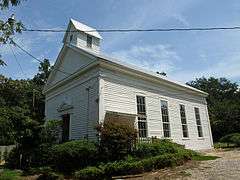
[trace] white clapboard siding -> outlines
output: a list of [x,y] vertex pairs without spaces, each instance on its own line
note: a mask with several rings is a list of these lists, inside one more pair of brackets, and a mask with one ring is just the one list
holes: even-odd
[[91,59],[85,55],[81,54],[72,48],[65,48],[64,50],[66,51],[62,57],[58,60],[57,69],[59,69],[58,72],[57,70],[51,79],[52,80],[48,83],[51,85],[55,84],[58,82],[59,82],[71,74],[81,69],[94,61],[94,59]]
[[[98,122],[98,95],[99,83],[96,68],[95,70],[90,71],[76,79],[70,82],[46,95],[46,112],[45,112],[47,120],[52,119],[61,119],[61,115],[68,113],[70,114],[70,139],[80,139],[86,137],[87,133],[90,139],[96,139],[96,134],[95,127]],[[73,108],[62,112],[58,112],[57,109],[66,99],[73,107]],[[89,87],[89,103],[88,100],[88,91],[85,89]]]
[[[103,81],[101,81],[104,90],[102,98],[103,98],[103,112],[112,111],[133,114],[137,114],[136,99],[136,95],[141,95],[146,97],[146,105],[148,128],[148,137],[155,136],[162,138],[163,136],[163,131],[161,113],[160,104],[160,100],[164,100],[168,101],[169,117],[170,121],[171,133],[171,139],[175,142],[185,145],[187,148],[199,150],[202,149],[212,149],[211,135],[209,127],[209,120],[207,112],[207,107],[205,98],[197,95],[190,94],[184,91],[176,90],[173,89],[164,85],[154,84],[147,81],[120,73],[112,72],[109,70],[103,70]],[[179,106],[181,104],[185,105],[188,126],[189,134],[189,138],[183,138],[182,131]],[[198,107],[200,111],[203,133],[203,138],[198,138],[197,126],[194,111],[194,107]]]

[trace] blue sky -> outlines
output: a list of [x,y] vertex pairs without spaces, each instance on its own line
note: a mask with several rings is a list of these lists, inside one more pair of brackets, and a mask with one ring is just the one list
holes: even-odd
[[[119,1],[115,0],[43,0],[39,1],[27,0],[20,6],[0,13],[0,18],[7,18],[13,13],[24,23],[27,28],[42,29],[66,29],[70,17],[98,29],[121,28],[168,28],[179,27],[177,28],[224,26],[240,26],[240,0],[225,1],[213,0],[209,1],[205,0],[123,0]],[[102,33],[103,39],[101,46],[102,52],[128,62],[148,69],[154,71],[165,71],[169,78],[184,82],[204,76],[226,77],[236,82],[240,83],[240,31],[237,30],[233,31],[192,32],[149,32],[115,33]],[[62,45],[63,33],[47,33],[25,32],[15,37],[15,41],[34,55],[40,59],[47,58],[54,62]],[[18,49],[14,48],[18,60],[21,64],[24,71],[24,75],[20,70],[9,47],[7,46],[0,46],[0,55],[1,53],[9,66],[4,67],[0,67],[0,73],[13,78],[31,78],[37,71],[38,63]]]

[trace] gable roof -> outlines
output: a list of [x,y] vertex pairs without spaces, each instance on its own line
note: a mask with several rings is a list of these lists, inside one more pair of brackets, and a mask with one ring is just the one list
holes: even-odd
[[97,61],[99,61],[99,63],[104,62],[110,65],[113,65],[119,67],[117,68],[125,69],[128,71],[132,71],[137,74],[141,73],[142,74],[149,77],[154,78],[161,81],[166,83],[170,85],[176,86],[183,89],[189,90],[202,95],[205,97],[209,94],[205,92],[187,85],[170,79],[169,78],[156,73],[142,68],[136,66],[119,60],[115,58],[99,53],[97,53],[93,51],[91,51],[86,48],[82,48],[74,46],[70,44],[66,44],[65,46],[79,52],[79,53],[83,53],[87,55],[92,56],[92,58],[97,58]]
[[101,39],[102,39],[101,35],[96,31],[97,30],[93,28],[88,26],[73,19],[70,19],[70,21],[77,30],[85,32],[85,33],[98,38]]

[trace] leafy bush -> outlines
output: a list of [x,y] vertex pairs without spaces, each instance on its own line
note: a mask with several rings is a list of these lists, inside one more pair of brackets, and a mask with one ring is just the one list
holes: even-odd
[[104,171],[102,169],[95,167],[88,167],[86,168],[75,172],[75,177],[74,177],[75,179],[84,180],[89,180],[102,179],[104,176]]
[[100,124],[97,128],[98,133],[99,131],[100,137],[100,154],[104,155],[106,156],[102,158],[104,159],[113,160],[120,160],[124,158],[127,154],[131,152],[136,141],[137,136],[137,132],[135,129],[133,124],[127,120],[119,119],[121,120],[110,119],[106,119],[103,124]]
[[20,168],[20,149],[16,147],[14,148],[9,152],[8,156],[7,156],[5,161],[6,161],[5,167],[6,165],[6,167],[11,169]]
[[176,153],[165,153],[165,154],[152,157],[141,160],[134,160],[130,158],[130,161],[120,161],[116,162],[108,163],[104,165],[100,165],[99,167],[94,167],[83,169],[75,173],[75,176],[79,179],[96,179],[96,178],[97,177],[102,177],[97,179],[99,179],[103,178],[103,177],[108,178],[112,176],[122,175],[133,174],[137,174],[150,171],[155,169],[159,169],[167,167],[171,167],[182,164],[186,161],[191,159],[193,155],[194,154],[190,151],[182,149]]
[[142,161],[129,162],[125,161],[121,161],[119,162],[107,163],[103,168],[105,172],[105,173],[109,178],[109,176],[118,175],[135,174],[142,173],[144,170],[144,168],[141,162]]
[[151,143],[141,143],[137,144],[136,148],[133,152],[133,155],[136,157],[142,158],[149,157],[166,154],[167,153],[174,153],[178,152],[179,149],[182,149],[182,146],[172,142],[168,140],[158,140],[158,141]]
[[191,159],[191,155],[187,152],[182,153],[178,152],[180,153],[168,154],[160,155],[153,158],[152,159],[152,163],[154,167],[154,169],[159,169],[167,167],[172,167],[174,166],[183,164],[184,162]]
[[236,145],[231,143],[227,143],[217,142],[218,143],[214,143],[214,148],[218,149],[219,148],[232,148],[236,147]]
[[96,163],[97,152],[97,148],[95,144],[84,140],[80,140],[76,141],[72,141],[57,145],[53,146],[53,147],[51,151],[51,159],[50,161],[54,168],[55,168],[60,171],[67,173],[71,173],[73,170],[85,167]]
[[[38,148],[34,148],[29,152],[23,152],[23,151],[20,147],[16,147],[11,150],[8,154],[6,158],[6,167],[13,169],[17,168],[26,167],[25,163],[26,164],[27,162],[28,166],[27,169],[31,167],[33,167],[46,166],[49,162],[49,155],[51,147],[51,145],[47,144],[40,144]],[[21,167],[20,166],[20,155],[22,158],[22,162]],[[31,157],[31,161],[27,161],[29,160],[25,159],[29,157]]]
[[238,146],[240,146],[240,133],[231,133],[233,134],[229,134],[225,136],[220,139],[220,142],[230,143],[234,144]]
[[232,143],[237,144],[235,145],[240,146],[240,133],[237,133],[233,134],[231,139]]
[[41,139],[42,143],[57,143],[59,139],[59,135],[61,130],[62,122],[61,120],[48,120],[44,125],[42,128],[41,135]]
[[64,180],[64,177],[61,175],[59,175],[54,172],[45,172],[41,174],[37,179],[38,180]]
[[49,162],[51,149],[52,145],[48,143],[44,144],[41,144],[38,149],[35,149],[33,155],[31,166],[34,167],[38,167],[47,166]]

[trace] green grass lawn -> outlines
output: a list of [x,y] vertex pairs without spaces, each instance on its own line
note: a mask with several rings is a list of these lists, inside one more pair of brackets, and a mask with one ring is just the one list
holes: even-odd
[[219,148],[226,149],[230,149],[238,147],[237,145],[230,143],[225,143],[217,142],[219,143],[214,143],[214,148],[219,149]]
[[21,180],[21,173],[20,171],[5,169],[0,169],[0,180]]
[[199,161],[205,161],[210,160],[214,160],[221,157],[216,156],[210,156],[200,155],[196,155],[198,156],[193,156],[192,160]]

